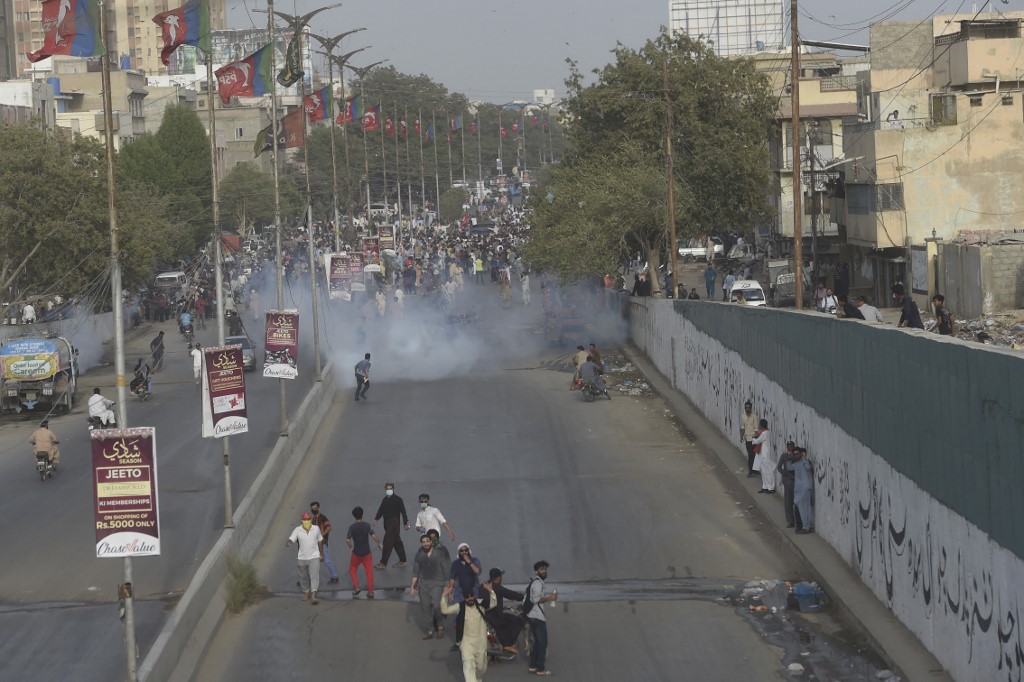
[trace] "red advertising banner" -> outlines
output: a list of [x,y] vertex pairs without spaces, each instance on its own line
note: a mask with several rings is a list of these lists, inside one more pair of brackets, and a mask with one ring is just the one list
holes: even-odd
[[325,267],[328,283],[329,295],[331,299],[351,300],[350,284],[351,280],[351,270],[350,257],[344,253],[325,254]]
[[281,311],[277,310],[267,310],[266,315],[265,358],[263,373],[263,377],[284,378],[294,379],[297,375],[298,334],[299,314],[294,310]]
[[395,238],[393,226],[385,225],[378,228],[379,249],[382,250],[388,249],[393,250],[395,249]]
[[154,556],[160,554],[159,519],[155,429],[151,427],[91,431],[92,475],[97,558],[120,558],[132,556]]
[[367,237],[363,239],[363,251],[365,255],[365,261],[364,265],[376,264],[380,265],[380,248],[381,250],[380,239],[377,237]]
[[216,346],[203,349],[202,420],[202,434],[204,438],[219,438],[248,432],[244,365],[241,345],[236,344],[227,346]]
[[350,286],[350,290],[354,292],[359,291],[365,291],[364,275],[365,257],[363,253],[358,252],[350,254],[350,269],[351,275]]

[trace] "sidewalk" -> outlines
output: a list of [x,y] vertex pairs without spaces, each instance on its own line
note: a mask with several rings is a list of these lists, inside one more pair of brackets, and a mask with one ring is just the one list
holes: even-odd
[[785,526],[781,495],[770,496],[755,494],[760,488],[760,479],[746,479],[746,461],[736,444],[727,440],[712,424],[705,419],[683,393],[672,388],[669,381],[637,347],[627,343],[623,348],[624,354],[644,375],[653,388],[658,392],[685,429],[692,433],[705,449],[719,460],[727,473],[735,477],[737,486],[747,494],[749,504],[757,508],[765,522],[773,525],[779,535],[802,560],[828,595],[860,630],[884,658],[889,666],[905,680],[952,681],[935,658],[924,646],[889,610],[860,579],[854,571],[823,538],[815,534],[797,536]]

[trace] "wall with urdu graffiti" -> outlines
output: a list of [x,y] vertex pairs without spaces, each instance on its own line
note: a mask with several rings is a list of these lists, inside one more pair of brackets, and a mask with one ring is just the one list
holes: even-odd
[[739,421],[743,403],[751,399],[756,413],[769,421],[775,453],[790,439],[807,448],[816,468],[815,530],[830,543],[882,600],[920,639],[957,680],[1024,680],[1024,641],[1020,620],[1024,612],[1024,562],[1021,557],[1024,510],[1022,447],[1024,440],[1024,357],[1014,353],[820,315],[697,302],[632,299],[630,314],[631,339],[711,422],[737,444],[739,463]]

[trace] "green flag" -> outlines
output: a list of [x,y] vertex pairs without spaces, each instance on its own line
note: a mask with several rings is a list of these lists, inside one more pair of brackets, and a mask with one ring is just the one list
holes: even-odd
[[277,80],[280,85],[284,87],[290,87],[300,80],[304,75],[301,62],[301,53],[299,47],[299,40],[301,33],[301,28],[295,33],[288,46],[283,67],[279,72],[277,76]]

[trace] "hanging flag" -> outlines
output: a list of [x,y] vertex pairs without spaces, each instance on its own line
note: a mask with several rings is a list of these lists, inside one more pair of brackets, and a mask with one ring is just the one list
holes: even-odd
[[503,139],[507,139],[508,134],[507,130],[503,125],[500,129],[500,137]]
[[384,119],[384,131],[386,135],[390,137],[395,135],[395,126],[392,117],[389,116]]
[[417,136],[421,135],[421,124],[419,119],[415,119],[414,124],[414,129]]
[[328,120],[332,116],[331,107],[332,100],[331,95],[331,84],[321,89],[310,94],[305,97],[305,110],[311,124]]
[[267,45],[239,61],[229,63],[215,72],[220,97],[223,104],[228,104],[232,96],[258,96],[274,92],[275,86],[271,71],[271,56]]
[[[285,116],[279,121],[277,144],[277,149],[288,149],[302,146],[305,141],[305,125],[302,117],[305,112],[303,108],[299,108]],[[260,153],[273,149],[273,123],[262,130],[257,136],[254,148],[255,156],[259,157]]]
[[367,108],[365,113],[362,118],[364,132],[376,131],[379,127],[379,106],[375,106]]
[[476,134],[478,129],[478,123],[476,118],[474,118],[470,125],[470,130],[471,134]]
[[408,136],[408,127],[407,122],[405,118],[401,118],[399,122],[399,131],[402,136]]
[[359,99],[358,95],[345,99],[345,105],[339,113],[336,119],[336,124],[344,124],[360,119]]
[[454,132],[460,130],[461,126],[461,114],[455,114],[450,121],[450,131]]
[[43,45],[41,49],[26,55],[30,62],[37,62],[54,55],[63,55],[81,57],[94,57],[103,55],[103,46],[100,33],[100,14],[95,0],[42,0]]
[[208,0],[188,0],[183,6],[157,15],[151,20],[161,28],[164,47],[161,52],[161,62],[168,67],[171,55],[181,45],[195,45],[209,55],[212,51],[211,45],[210,14]]
[[302,69],[301,56],[299,48],[299,39],[301,35],[302,27],[301,25],[293,36],[288,45],[283,68],[277,73],[277,82],[284,87],[289,87],[295,84],[305,75]]
[[518,122],[514,122],[511,127],[511,131],[513,134],[518,133],[519,129],[519,124]]

